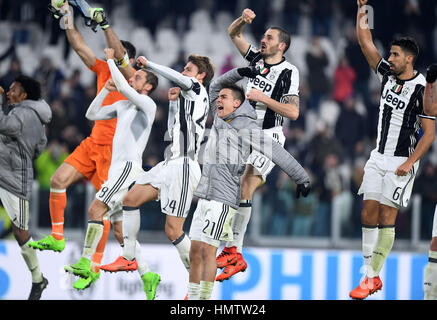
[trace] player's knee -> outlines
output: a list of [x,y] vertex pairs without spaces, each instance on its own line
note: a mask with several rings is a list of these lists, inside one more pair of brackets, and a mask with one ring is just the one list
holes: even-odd
[[432,239],[430,249],[432,251],[437,252],[437,239],[436,237]]
[[140,206],[139,201],[136,199],[137,198],[129,193],[123,198],[122,204],[123,202],[123,206],[128,207],[130,207],[135,208]]
[[20,247],[24,245],[29,239],[30,238],[30,234],[28,230],[23,230],[18,228],[18,227],[14,227],[12,228],[14,236],[17,242]]
[[102,221],[103,219],[103,217],[107,211],[107,208],[105,204],[96,200],[95,200],[88,209],[89,219],[95,221]]
[[66,189],[69,185],[69,177],[61,172],[56,171],[55,174],[53,174],[50,180],[50,187],[53,189]]
[[197,263],[201,263],[202,259],[202,255],[200,246],[193,245],[193,243],[191,244],[190,253],[190,260],[191,264]]

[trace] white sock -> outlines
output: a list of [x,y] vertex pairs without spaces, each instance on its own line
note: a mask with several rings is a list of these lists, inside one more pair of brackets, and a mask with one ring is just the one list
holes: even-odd
[[200,284],[190,282],[188,285],[188,300],[199,300],[200,298]]
[[364,264],[366,268],[366,274],[368,273],[373,252],[374,249],[376,245],[378,238],[379,230],[377,226],[374,227],[364,226],[362,228],[362,251],[364,260]]
[[210,300],[211,298],[212,293],[214,285],[214,282],[201,281],[200,284],[200,293],[199,300]]
[[137,236],[140,229],[140,224],[141,220],[139,208],[135,208],[123,207],[123,228],[122,226],[124,241],[123,256],[128,260],[134,260],[136,252]]
[[238,253],[242,253],[244,238],[247,228],[249,222],[251,217],[252,205],[252,200],[244,200],[240,202],[240,206],[236,214],[234,215],[232,227],[233,231],[233,241],[227,243],[225,247],[231,247],[235,246]]
[[136,242],[135,251],[135,257],[137,261],[138,267],[138,273],[142,276],[148,272],[150,271],[149,267],[142,254],[142,252],[140,244],[137,240]]
[[100,241],[103,233],[103,229],[104,227],[103,222],[97,221],[89,221],[83,250],[82,255],[82,257],[92,260],[92,256],[93,256]]
[[28,268],[31,273],[32,277],[32,283],[39,283],[43,281],[36,252],[37,251],[28,246],[28,242],[33,241],[31,237],[25,244],[21,246],[21,253]]
[[181,237],[173,242],[173,243],[178,251],[181,259],[184,265],[188,272],[189,272],[190,268],[190,259],[189,254],[191,246],[191,241],[187,235],[184,232]]
[[431,251],[429,253],[429,262],[425,270],[424,285],[424,291],[425,293],[424,300],[437,300],[437,252]]
[[395,226],[384,226],[379,228],[378,239],[373,253],[369,270],[368,275],[369,278],[373,278],[378,276],[393,246],[395,238]]

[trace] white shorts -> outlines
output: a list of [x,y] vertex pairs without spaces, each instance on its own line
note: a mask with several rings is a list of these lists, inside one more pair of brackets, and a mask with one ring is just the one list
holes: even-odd
[[2,188],[0,188],[0,199],[10,219],[18,229],[23,230],[28,230],[29,218],[29,201],[28,201],[17,196]]
[[414,165],[412,170],[407,175],[403,177],[395,175],[395,171],[408,159],[404,157],[396,157],[383,155],[376,151],[373,151],[364,169],[365,172],[362,184],[358,193],[359,195],[364,194],[364,200],[374,200],[398,209],[401,207],[407,207],[409,203],[411,196],[415,178],[419,165],[419,161]]
[[437,237],[437,204],[436,206],[434,216],[433,226],[432,237],[435,238]]
[[[275,165],[269,158],[254,150],[250,155],[246,163],[252,165],[256,170],[258,174],[262,176],[263,182],[265,182],[268,176],[275,166]],[[267,129],[263,130],[263,132],[277,142],[283,147],[284,147],[286,139],[283,131],[282,127],[273,127],[275,128]]]
[[165,214],[172,216],[183,218],[187,217],[189,212],[193,196],[201,177],[201,172],[199,163],[188,158],[177,158],[177,159],[161,162],[149,171],[144,173],[137,179],[136,184],[143,185],[149,184],[159,190],[158,200],[161,202],[161,211]]
[[199,241],[218,247],[220,246],[221,241],[233,241],[232,221],[235,214],[236,210],[225,204],[212,200],[199,199],[196,210],[194,213],[192,223],[190,229],[190,240]]
[[107,205],[110,209],[107,216],[111,217],[111,214],[122,212],[122,203],[124,196],[128,193],[129,189],[135,182],[138,177],[144,174],[144,170],[139,166],[129,161],[122,165],[110,169],[108,180],[103,184],[101,188],[96,194],[96,199],[101,201]]

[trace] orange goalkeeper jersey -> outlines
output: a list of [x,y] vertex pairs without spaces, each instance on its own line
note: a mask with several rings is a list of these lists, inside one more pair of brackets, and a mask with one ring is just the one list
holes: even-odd
[[[117,120],[115,117],[114,119],[104,120],[99,120],[95,121],[90,137],[93,142],[97,144],[104,145],[112,144],[115,132]],[[106,83],[111,77],[111,73],[107,63],[105,61],[97,59],[93,67],[89,68],[97,75],[97,93],[99,93],[104,87]],[[111,105],[118,101],[123,100],[127,100],[122,94],[117,91],[113,91],[115,92],[110,92],[104,101],[103,106]]]

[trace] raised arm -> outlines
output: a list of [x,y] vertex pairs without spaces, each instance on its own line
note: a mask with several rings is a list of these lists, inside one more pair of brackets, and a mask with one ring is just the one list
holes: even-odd
[[371,32],[368,23],[368,19],[367,14],[366,7],[368,0],[357,0],[358,8],[356,25],[356,29],[358,41],[363,53],[367,60],[371,68],[376,71],[378,64],[381,60],[381,56],[378,51],[374,44]]
[[108,47],[114,49],[115,54],[114,55],[117,66],[119,66],[121,72],[126,79],[130,79],[133,75],[135,71],[131,64],[131,59],[135,59],[135,57],[129,57],[128,53],[119,38],[111,27],[107,18],[105,11],[101,8],[90,8],[90,15],[93,20],[99,24],[101,28],[104,32]]
[[[73,15],[66,15],[64,19],[66,19],[65,24],[67,26],[66,31],[66,35],[69,42],[73,49],[78,55],[87,67],[90,68],[95,64],[97,58],[91,49],[86,45],[82,36],[78,30],[77,30],[75,25],[73,21],[69,22],[68,19],[73,19]],[[71,10],[67,1],[62,5],[64,10],[69,11]]]
[[114,59],[114,49],[105,49],[105,53],[107,58],[107,62],[110,70],[112,78],[116,87],[118,91],[122,94],[131,102],[141,110],[148,115],[151,110],[152,112],[151,106],[155,106],[152,108],[156,108],[156,106],[152,99],[144,94],[138,93],[135,89],[130,86],[122,74],[120,70],[116,65]]
[[185,76],[178,72],[168,67],[157,64],[147,60],[144,56],[140,56],[137,60],[137,65],[142,68],[145,68],[159,74],[164,77],[170,81],[175,83],[184,91],[190,90],[193,85],[193,81],[189,77]]
[[279,144],[259,129],[246,129],[238,131],[241,137],[245,146],[249,145],[255,150],[266,156],[282,169],[285,173],[299,185],[306,185],[309,189],[310,185],[310,178],[308,174],[296,159]]
[[245,9],[240,17],[235,20],[228,28],[228,33],[232,41],[239,51],[242,56],[245,56],[249,49],[250,45],[245,39],[242,34],[243,29],[246,24],[251,24],[253,20],[256,16],[254,12],[250,9]]
[[112,81],[113,80],[109,80],[105,86],[92,102],[89,107],[86,113],[86,118],[92,121],[101,120],[105,120],[112,119],[117,117],[117,108],[116,103],[112,105],[103,107],[102,105],[104,101],[107,96],[111,91],[110,90],[114,91],[116,90],[115,86]]
[[436,91],[437,69],[437,64],[432,64],[434,65],[429,66],[427,70],[426,85],[424,95],[424,111],[426,115],[437,117],[437,100]]

